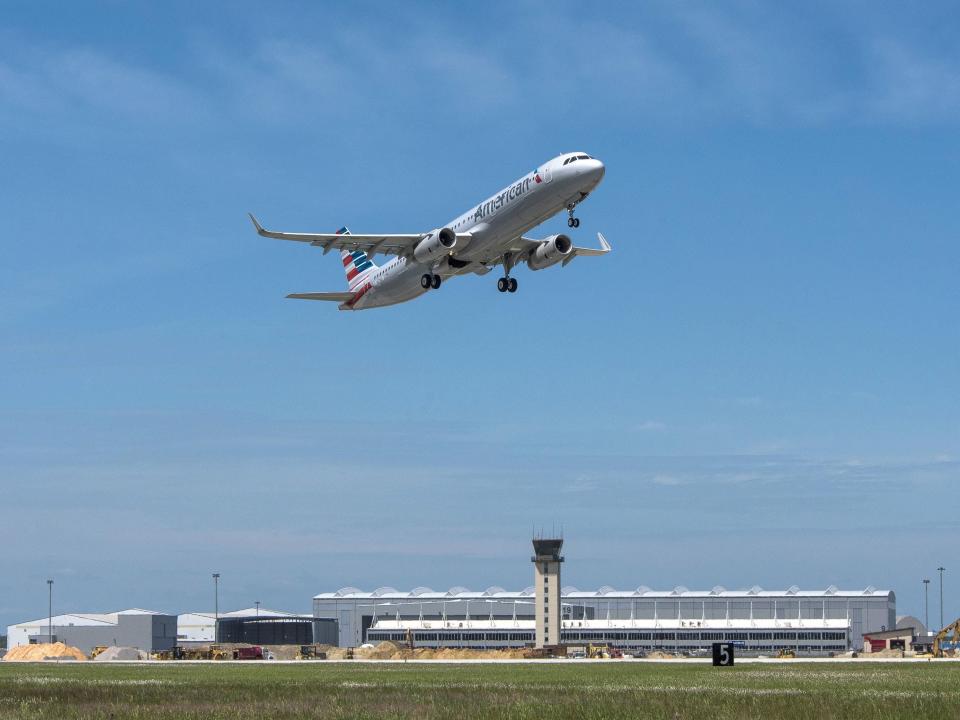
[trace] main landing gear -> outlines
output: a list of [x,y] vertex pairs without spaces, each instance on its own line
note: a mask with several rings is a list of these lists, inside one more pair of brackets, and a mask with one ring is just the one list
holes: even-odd
[[497,287],[499,292],[506,292],[515,293],[519,284],[516,279],[510,277],[510,271],[513,267],[514,257],[512,253],[506,253],[503,257],[504,276],[498,280]]
[[426,290],[431,289],[437,289],[440,287],[442,280],[439,275],[426,273],[421,276],[421,287]]
[[579,218],[574,217],[574,205],[570,205],[568,208],[568,227],[573,228],[577,228],[580,226],[580,222]]

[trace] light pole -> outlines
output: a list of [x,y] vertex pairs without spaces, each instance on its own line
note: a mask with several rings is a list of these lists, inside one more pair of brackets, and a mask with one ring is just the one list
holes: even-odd
[[48,643],[53,643],[52,628],[52,593],[53,579],[47,579],[48,589]]
[[928,592],[930,580],[925,578],[922,582],[923,582],[924,586],[925,602],[925,625],[928,633],[930,631],[929,626],[929,609]]
[[943,575],[945,568],[941,566],[937,568],[939,573],[940,587],[940,626],[941,630],[944,626],[943,611]]
[[259,608],[261,603],[258,599],[256,602],[255,600],[256,612],[256,616],[259,617]]
[[214,643],[218,642],[217,641],[218,610],[218,587],[220,575],[219,571],[212,574],[215,585],[215,614],[214,637]]

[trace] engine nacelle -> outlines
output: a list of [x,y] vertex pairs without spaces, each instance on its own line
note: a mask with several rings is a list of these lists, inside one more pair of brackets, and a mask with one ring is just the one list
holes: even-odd
[[531,255],[527,263],[530,270],[539,270],[551,266],[569,256],[573,249],[573,243],[567,235],[557,234],[544,239]]
[[417,262],[426,264],[437,261],[444,256],[449,255],[451,251],[456,245],[457,240],[456,233],[449,228],[443,228],[434,231],[418,243],[414,250],[414,257]]

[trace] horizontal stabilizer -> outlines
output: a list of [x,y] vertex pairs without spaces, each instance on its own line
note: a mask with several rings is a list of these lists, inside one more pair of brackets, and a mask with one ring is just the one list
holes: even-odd
[[354,299],[355,292],[308,292],[306,293],[293,293],[286,296],[288,298],[340,302],[344,302]]

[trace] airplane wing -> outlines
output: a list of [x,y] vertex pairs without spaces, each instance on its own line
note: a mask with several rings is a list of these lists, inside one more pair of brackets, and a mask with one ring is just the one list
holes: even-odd
[[345,302],[353,299],[356,293],[352,292],[309,292],[305,293],[293,293],[286,296],[287,298],[313,300],[341,302]]
[[[412,252],[418,243],[431,233],[403,234],[369,234],[365,235],[355,234],[343,235],[332,233],[302,233],[280,232],[265,229],[252,214],[248,213],[259,235],[270,238],[308,243],[313,246],[322,247],[325,254],[332,249],[344,249],[350,251],[361,249],[371,256],[378,254],[393,255],[402,255]],[[458,242],[471,238],[469,234],[457,233]]]
[[599,256],[604,255],[610,252],[612,248],[602,233],[597,232],[597,236],[601,246],[599,249],[595,248],[585,248],[574,246],[573,251],[570,255],[563,260],[562,266],[567,266],[576,256]]
[[[600,248],[587,248],[574,246],[571,253],[562,261],[562,266],[567,266],[576,256],[596,256],[605,255],[613,249],[601,232],[597,235],[601,246]],[[529,256],[543,241],[524,237],[519,237],[513,244],[511,248],[512,252],[516,253],[515,262],[526,261]]]

